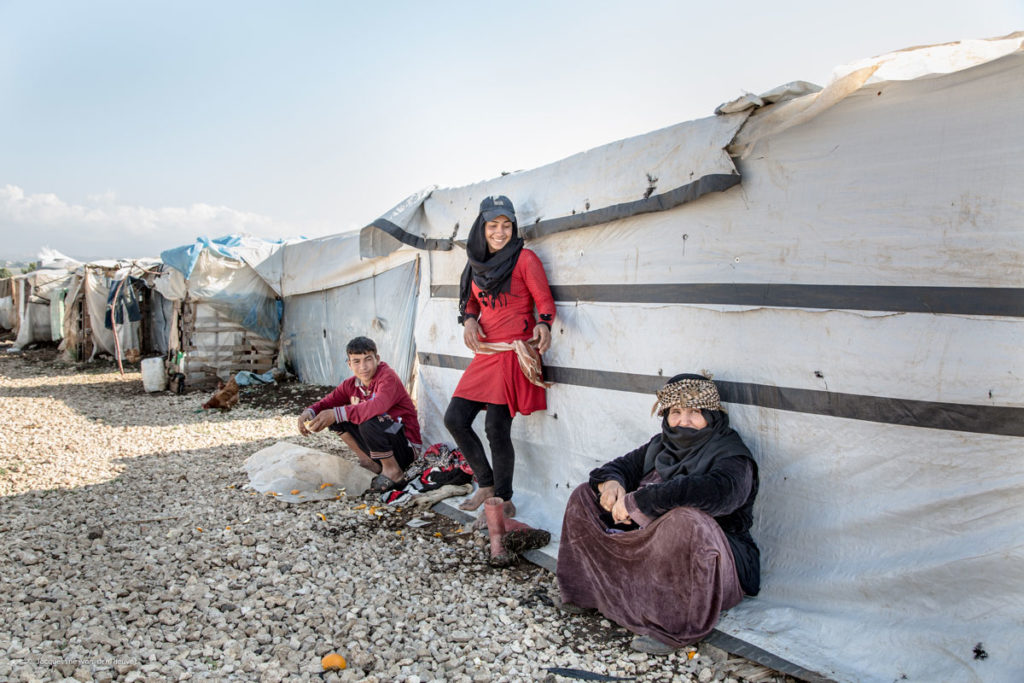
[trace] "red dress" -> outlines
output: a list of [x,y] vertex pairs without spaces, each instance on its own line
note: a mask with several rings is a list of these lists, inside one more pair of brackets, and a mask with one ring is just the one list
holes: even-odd
[[[500,303],[492,308],[481,304],[479,286],[472,282],[472,294],[466,306],[466,313],[477,315],[486,342],[507,342],[531,339],[536,323],[533,307],[549,323],[555,319],[555,305],[542,264],[536,254],[524,247],[512,272],[509,291],[500,297]],[[530,383],[521,370],[514,350],[492,354],[476,354],[456,387],[454,396],[477,402],[508,405],[511,415],[518,413],[527,415],[536,410],[546,410],[546,393],[544,389]]]

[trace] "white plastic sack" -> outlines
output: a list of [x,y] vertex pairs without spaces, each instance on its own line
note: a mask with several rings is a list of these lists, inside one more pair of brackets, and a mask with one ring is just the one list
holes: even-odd
[[373,476],[370,472],[340,457],[288,442],[282,441],[254,453],[245,462],[243,466],[250,479],[250,486],[258,492],[276,494],[277,499],[289,502],[302,502],[335,498],[343,492],[350,496],[360,496],[369,486]]
[[8,296],[6,297],[0,297],[0,328],[9,330],[14,328],[14,310],[13,299]]

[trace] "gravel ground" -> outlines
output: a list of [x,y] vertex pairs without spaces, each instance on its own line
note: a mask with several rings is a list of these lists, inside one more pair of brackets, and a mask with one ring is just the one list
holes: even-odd
[[[650,681],[784,681],[784,676],[705,644],[662,658],[629,651],[630,634],[599,617],[563,615],[550,604],[556,589],[553,575],[527,562],[508,570],[492,570],[485,562],[484,539],[437,513],[424,528],[408,528],[409,510],[384,509],[370,515],[364,501],[345,498],[291,505],[246,490],[242,462],[250,453],[284,439],[353,459],[337,437],[325,434],[302,438],[294,431],[294,414],[326,390],[295,383],[247,391],[231,412],[204,413],[199,407],[206,395],[145,394],[137,369],[122,377],[111,363],[74,364],[57,361],[52,348],[8,355],[9,342],[0,344],[0,409],[6,424],[0,432],[0,527],[5,549],[0,561],[0,680],[153,681],[175,680],[308,681],[568,681],[572,678],[549,671],[552,666]],[[346,657],[348,669],[324,674],[319,660],[331,651]]]

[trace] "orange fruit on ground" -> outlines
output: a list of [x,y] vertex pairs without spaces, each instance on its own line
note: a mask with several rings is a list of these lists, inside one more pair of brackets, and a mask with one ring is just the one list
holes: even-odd
[[347,667],[347,663],[345,659],[342,655],[335,653],[331,653],[324,656],[321,661],[322,668],[326,671],[333,670],[342,670]]

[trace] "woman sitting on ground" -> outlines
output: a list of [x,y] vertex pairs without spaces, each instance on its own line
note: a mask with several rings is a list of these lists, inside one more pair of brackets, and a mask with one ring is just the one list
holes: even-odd
[[594,607],[605,616],[637,634],[631,645],[635,650],[662,655],[702,639],[715,627],[721,611],[739,604],[744,594],[757,595],[760,585],[759,550],[750,534],[753,504],[758,488],[757,464],[737,433],[730,428],[714,382],[699,375],[684,374],[673,377],[657,394],[656,410],[662,417],[662,431],[641,447],[590,472],[590,483],[580,485],[570,496],[564,517],[557,569],[562,609],[576,613]]

